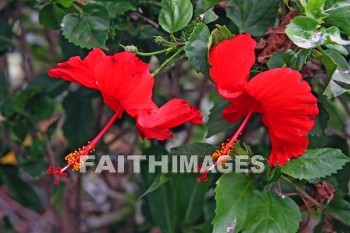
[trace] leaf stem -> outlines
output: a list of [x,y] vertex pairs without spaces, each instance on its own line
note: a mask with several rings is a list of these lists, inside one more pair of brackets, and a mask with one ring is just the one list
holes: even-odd
[[181,48],[170,57],[155,70],[151,75],[154,77],[168,64],[181,53],[184,49],[183,47]]
[[73,4],[72,4],[75,9],[81,14],[83,14],[84,13],[81,7],[75,3]]

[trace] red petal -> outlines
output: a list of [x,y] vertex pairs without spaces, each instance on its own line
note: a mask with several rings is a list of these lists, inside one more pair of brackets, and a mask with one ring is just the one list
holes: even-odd
[[249,34],[240,34],[229,40],[225,40],[221,42],[209,52],[209,60],[212,67],[210,70],[210,74],[213,80],[216,84],[218,89],[229,90],[230,92],[241,91],[246,84],[249,77],[250,69],[255,61],[255,57],[254,50],[256,43],[250,36]]
[[141,136],[145,137],[149,139],[154,138],[158,140],[164,140],[173,136],[169,129],[180,125],[186,122],[190,122],[196,124],[202,124],[202,116],[199,110],[195,107],[191,107],[187,101],[180,99],[173,99],[164,104],[161,108],[156,107],[153,102],[146,108],[139,110],[136,117],[137,125],[140,131]]
[[239,95],[233,98],[230,98],[231,103],[223,110],[222,115],[225,120],[232,123],[237,121],[248,114],[252,107],[257,104],[256,100],[247,94],[245,93],[240,93]]
[[98,49],[93,49],[83,60],[78,56],[72,57],[66,62],[60,63],[54,68],[49,70],[48,74],[50,77],[61,78],[65,80],[78,83],[89,88],[98,89],[96,82],[96,78],[94,74],[94,68],[97,64],[101,63],[105,63],[109,58],[104,54],[102,50]]
[[318,114],[317,99],[311,93],[311,89],[308,83],[303,81],[300,73],[287,68],[273,69],[259,74],[249,82],[247,87],[248,93],[260,103],[263,115],[263,122],[268,128],[271,141],[272,149],[269,159],[269,164],[274,166],[279,165],[284,165],[290,158],[300,156],[307,148],[308,144],[307,133],[314,127],[314,117]]
[[123,52],[113,55],[113,64],[109,70],[104,69],[107,67],[100,67],[96,69],[99,70],[98,83],[100,90],[108,95],[112,96],[119,101],[125,109],[131,116],[135,116],[138,108],[146,107],[150,103],[152,95],[152,91],[154,80],[149,71],[148,64],[143,62],[132,53],[130,52]]

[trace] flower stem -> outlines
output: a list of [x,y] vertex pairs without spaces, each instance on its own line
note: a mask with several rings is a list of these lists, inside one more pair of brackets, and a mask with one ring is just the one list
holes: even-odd
[[167,53],[172,51],[176,48],[173,47],[168,48],[166,49],[153,52],[146,53],[140,52],[136,52],[137,55],[144,56],[151,56],[160,54],[165,53]]
[[[107,131],[113,124],[116,119],[120,117],[120,112],[116,112],[109,121],[106,125],[96,137],[86,146],[84,150],[81,151],[80,156],[79,156],[75,159],[78,160],[73,162],[75,162],[79,161],[81,155],[82,156],[83,156],[89,153],[90,150],[94,148],[97,143]],[[70,164],[68,164],[62,169],[62,173],[63,172],[71,166],[72,166],[71,162]]]
[[183,47],[181,48],[170,57],[162,64],[151,74],[154,78],[167,64],[168,64],[181,53],[184,49]]

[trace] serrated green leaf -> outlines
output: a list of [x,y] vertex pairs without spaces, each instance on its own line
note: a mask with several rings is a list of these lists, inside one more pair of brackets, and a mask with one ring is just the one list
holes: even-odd
[[283,59],[284,52],[280,51],[275,51],[272,55],[267,62],[267,65],[269,69],[278,68],[284,67],[285,63]]
[[191,64],[195,69],[198,72],[206,73],[207,72],[209,68],[208,57],[208,44],[209,40],[210,32],[208,28],[205,24],[201,23],[197,24],[187,41],[185,47],[185,52]]
[[282,173],[286,174],[294,178],[301,179],[310,180],[325,177],[337,172],[339,170],[348,162],[350,162],[350,158],[344,155],[339,149],[327,148],[320,149],[311,149],[307,150],[304,154],[297,158],[291,159],[286,165],[282,166]]
[[74,44],[83,48],[87,48],[89,49],[97,47],[106,49],[105,44],[109,27],[110,22],[109,15],[107,9],[103,6],[99,4],[89,4],[82,8],[84,12],[78,13],[70,13],[65,15],[62,21],[62,25],[61,27],[62,33],[66,39]]
[[219,96],[218,95],[214,101],[214,104],[210,111],[207,124],[206,123],[207,129],[207,133],[206,138],[208,138],[212,136],[222,132],[226,132],[230,130],[232,130],[235,125],[228,122],[222,117],[222,112],[225,107],[229,104],[229,101],[223,99]]
[[323,44],[326,40],[326,35],[327,34],[322,31],[318,31],[317,28],[319,26],[319,22],[316,20],[312,18],[305,16],[300,16],[296,17],[292,20],[290,22],[287,26],[285,31],[287,35],[293,42],[293,43],[302,48],[308,49],[309,48],[313,48]]
[[199,15],[206,11],[217,4],[217,3],[221,1],[219,0],[197,0],[196,3],[195,11],[195,15]]
[[246,230],[246,232],[276,232],[293,233],[297,232],[301,218],[301,214],[298,206],[293,200],[288,197],[282,199],[275,194],[271,193],[266,193],[262,199],[261,212],[258,218],[251,223]]
[[215,196],[217,204],[216,209],[216,215],[212,223],[214,227],[213,233],[232,232],[278,232],[295,233],[298,229],[301,216],[298,206],[289,197],[281,198],[272,193],[267,193],[259,191],[256,187],[254,180],[242,174],[236,173],[222,175],[218,181],[215,191],[216,195]]
[[283,59],[287,67],[289,67],[295,70],[296,70],[300,71],[305,63],[306,63],[307,59],[310,54],[310,50],[308,49],[301,50],[296,53],[292,50],[290,49],[283,54]]
[[338,27],[341,31],[349,36],[350,36],[350,3],[347,1],[343,1],[345,2],[341,2],[337,3],[330,8],[324,11],[328,14],[328,17],[324,20],[327,24],[332,25]]
[[274,23],[278,14],[279,2],[274,0],[263,0],[265,1],[257,0],[237,0],[232,2],[232,7],[226,9],[226,13],[227,17],[231,19],[239,29],[240,33],[247,32],[256,37],[263,36],[266,32],[268,26],[272,26]]
[[164,30],[170,33],[173,33],[178,31],[185,27],[190,21],[192,17],[193,11],[193,7],[190,0],[162,0],[162,8],[160,12],[159,17],[158,19],[159,23],[163,29]]
[[64,10],[57,6],[57,4],[53,3],[52,4],[48,4],[42,8],[39,14],[39,21],[45,28],[52,29],[59,29],[60,27],[60,25],[65,14]]
[[127,0],[117,0],[119,1],[113,0],[99,0],[99,2],[103,3],[103,4],[106,8],[108,11],[111,18],[115,18],[122,15],[127,12],[130,11],[134,11],[135,9],[135,7]]
[[216,45],[223,40],[227,40],[232,38],[234,36],[228,29],[225,25],[223,26],[216,24],[216,28],[212,31],[210,36],[209,39],[209,48],[214,46]]
[[217,20],[218,18],[218,17],[213,11],[209,10],[205,12],[201,17],[201,19],[204,24],[208,24]]

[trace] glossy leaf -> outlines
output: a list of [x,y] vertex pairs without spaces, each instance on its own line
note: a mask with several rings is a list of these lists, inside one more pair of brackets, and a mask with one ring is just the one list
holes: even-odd
[[326,35],[325,33],[321,31],[317,31],[317,26],[318,28],[319,23],[318,21],[312,18],[304,16],[299,16],[291,20],[291,21],[287,26],[285,31],[287,35],[293,42],[293,43],[302,48],[308,49],[309,48],[313,48],[318,46],[324,44],[324,43],[326,39]]
[[176,155],[197,155],[201,156],[210,155],[216,151],[217,147],[210,144],[204,143],[194,143],[192,144],[187,144],[176,147],[171,148],[171,154]]
[[327,148],[320,149],[309,149],[301,156],[290,160],[286,165],[282,166],[282,172],[292,177],[299,179],[311,180],[313,179],[325,177],[337,172],[339,170],[348,162],[350,162],[350,158],[344,155],[339,149]]
[[209,68],[208,57],[208,44],[209,40],[210,32],[208,28],[205,24],[201,23],[197,24],[186,43],[185,48],[185,52],[191,64],[196,70],[198,72],[206,73],[207,72]]
[[99,4],[89,4],[84,7],[82,13],[70,13],[64,16],[61,27],[62,33],[66,39],[76,45],[81,47],[90,49],[96,47],[102,48],[106,48],[105,44],[109,27],[109,15],[107,9],[103,6]]
[[350,4],[347,0],[342,2],[336,3],[335,5],[325,11],[328,15],[328,16],[325,20],[326,23],[337,27],[343,32],[350,36],[350,16],[349,18],[350,12]]
[[164,30],[170,33],[173,33],[178,31],[185,27],[190,21],[192,17],[193,11],[193,7],[190,0],[162,0],[162,8],[158,19],[159,23],[163,29]]
[[342,39],[341,35],[340,34],[340,30],[336,27],[332,26],[332,27],[326,29],[325,31],[327,34],[327,43],[331,43],[341,45],[349,45],[350,43],[350,41]]
[[268,26],[272,26],[274,23],[278,14],[279,2],[274,0],[263,0],[265,1],[257,0],[238,0],[232,2],[232,7],[226,8],[226,14],[239,29],[240,33],[246,32],[256,37],[263,36],[266,32]]

